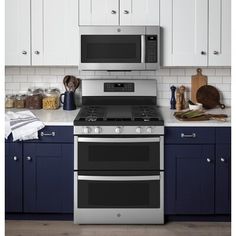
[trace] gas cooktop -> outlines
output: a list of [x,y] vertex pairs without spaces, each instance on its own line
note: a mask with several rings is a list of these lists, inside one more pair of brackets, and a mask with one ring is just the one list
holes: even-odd
[[126,105],[122,106],[118,105],[110,106],[104,105],[104,106],[101,105],[97,106],[82,106],[77,116],[74,121],[74,126],[85,125],[142,125],[165,125],[159,113],[157,106],[151,105]]

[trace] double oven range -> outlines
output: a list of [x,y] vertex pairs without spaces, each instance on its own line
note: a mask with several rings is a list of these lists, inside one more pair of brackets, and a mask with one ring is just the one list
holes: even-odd
[[74,223],[82,224],[164,224],[164,147],[163,143],[164,131],[164,124],[158,111],[156,104],[156,80],[128,80],[123,81],[105,80],[82,80],[82,106],[77,116],[74,121]]

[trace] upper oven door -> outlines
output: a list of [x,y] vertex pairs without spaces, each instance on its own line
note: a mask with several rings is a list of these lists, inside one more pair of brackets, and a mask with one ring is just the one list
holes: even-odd
[[75,170],[164,170],[163,161],[163,137],[149,137],[127,138],[118,138],[110,137],[112,138],[79,137],[75,143],[77,156],[75,156]]

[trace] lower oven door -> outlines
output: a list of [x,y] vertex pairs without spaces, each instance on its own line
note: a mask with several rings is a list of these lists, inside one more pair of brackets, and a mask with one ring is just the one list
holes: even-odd
[[95,176],[79,175],[75,173],[75,193],[75,211],[74,219],[75,223],[86,224],[152,224],[163,223],[164,219],[163,208],[164,202],[163,195],[164,195],[163,191],[164,175],[161,171],[159,175],[135,176]]
[[75,161],[74,165],[75,170],[143,170],[164,170],[163,156],[164,158],[163,149],[163,136],[159,137],[124,137],[120,138],[114,137],[105,138],[89,137],[75,137]]

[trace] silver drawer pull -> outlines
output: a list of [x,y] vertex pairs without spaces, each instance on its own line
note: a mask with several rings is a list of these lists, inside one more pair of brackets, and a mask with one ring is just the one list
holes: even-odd
[[40,134],[42,137],[45,136],[53,136],[53,138],[56,134],[56,132],[52,131],[54,132],[48,133],[41,132]]
[[82,180],[97,181],[145,181],[156,180],[160,180],[160,176],[159,175],[143,176],[93,176],[79,175],[78,178],[78,180]]
[[197,135],[195,134],[197,133],[187,134],[181,133],[181,138],[196,138]]

